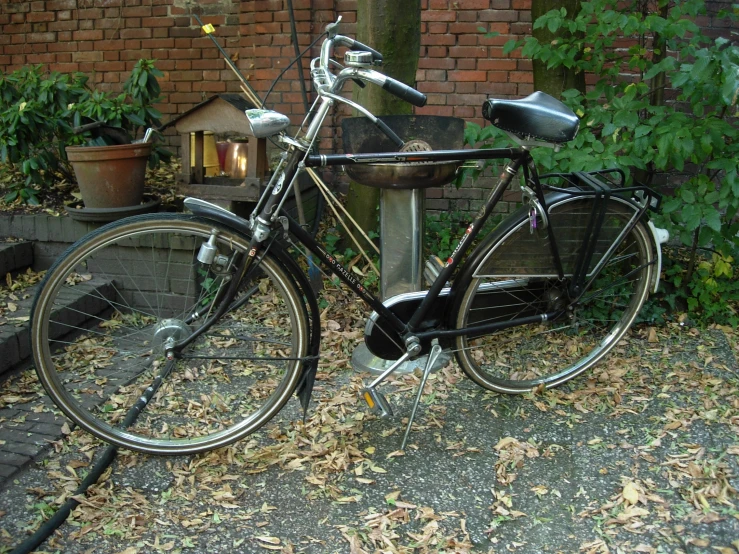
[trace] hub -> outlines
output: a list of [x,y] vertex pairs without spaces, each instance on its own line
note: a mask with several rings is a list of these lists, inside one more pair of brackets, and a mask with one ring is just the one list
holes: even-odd
[[164,353],[175,343],[189,337],[193,332],[186,323],[178,319],[164,319],[157,324],[154,330],[152,341],[152,346],[155,352]]

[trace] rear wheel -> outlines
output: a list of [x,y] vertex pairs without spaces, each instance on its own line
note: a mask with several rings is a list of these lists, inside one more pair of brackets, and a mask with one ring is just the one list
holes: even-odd
[[[165,346],[193,335],[216,308],[213,301],[218,291],[229,284],[235,263],[248,252],[248,239],[228,229],[218,229],[216,262],[207,266],[196,261],[199,248],[210,236],[215,224],[184,215],[136,217],[104,227],[73,245],[48,272],[33,307],[31,328],[33,353],[39,378],[54,402],[78,425],[110,443],[148,453],[165,454],[188,454],[222,447],[253,432],[275,415],[290,397],[298,382],[307,346],[307,318],[302,298],[293,280],[276,259],[267,254],[240,289],[233,308],[172,360],[165,358]],[[157,390],[135,422],[124,421],[132,406],[148,391]]]
[[[605,263],[585,294],[574,304],[568,299],[569,277],[559,281],[553,267],[548,240],[531,233],[528,218],[523,217],[520,222],[494,241],[474,272],[472,278],[461,299],[456,316],[457,329],[476,323],[508,321],[518,317],[533,316],[564,309],[564,314],[554,320],[504,329],[489,335],[460,337],[456,341],[456,356],[462,368],[481,387],[503,393],[523,393],[539,387],[554,387],[578,375],[594,365],[608,353],[630,327],[647,297],[652,267],[652,242],[647,228],[641,221],[632,229]],[[570,275],[586,232],[593,200],[571,199],[550,207],[550,224],[556,234],[566,276]],[[617,200],[611,200],[589,271],[593,271],[634,214],[633,208]]]

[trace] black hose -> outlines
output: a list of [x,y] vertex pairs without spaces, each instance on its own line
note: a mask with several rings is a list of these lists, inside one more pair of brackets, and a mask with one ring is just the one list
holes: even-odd
[[[65,522],[69,515],[80,503],[73,498],[69,498],[62,506],[27,539],[13,550],[10,554],[27,554],[33,551],[44,542],[57,529]],[[128,411],[121,425],[124,429],[129,427],[134,423],[161,385],[164,379],[172,369],[174,363],[171,359],[144,393]],[[88,488],[95,484],[108,467],[112,464],[116,456],[118,447],[110,444],[105,450],[90,472],[81,483],[75,492],[74,496],[85,494]]]
[[[79,502],[73,498],[69,498],[56,512],[27,539],[13,550],[10,554],[27,554],[32,552],[38,547],[45,542],[48,537],[65,522],[70,513],[79,505]],[[75,496],[85,493],[89,487],[95,484],[99,478],[114,460],[117,452],[117,447],[112,445],[107,447],[101,457],[96,463],[92,470],[82,482],[75,492]]]

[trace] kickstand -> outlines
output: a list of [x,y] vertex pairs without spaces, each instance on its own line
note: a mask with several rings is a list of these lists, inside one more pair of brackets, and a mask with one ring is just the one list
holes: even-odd
[[409,435],[424,388],[429,375],[433,367],[442,351],[437,339],[432,340],[432,346],[423,374],[416,398],[412,410],[401,446],[401,450],[405,450],[405,449]]

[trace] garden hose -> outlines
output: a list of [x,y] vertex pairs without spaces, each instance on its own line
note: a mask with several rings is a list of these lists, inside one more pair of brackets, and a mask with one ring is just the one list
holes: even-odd
[[[49,536],[64,523],[72,511],[80,504],[74,497],[86,493],[87,489],[96,483],[100,477],[115,459],[118,447],[114,445],[108,445],[90,472],[81,483],[72,496],[45,522],[27,539],[13,550],[9,554],[28,554],[44,543]],[[161,372],[127,413],[121,425],[125,428],[130,427],[143,411],[159,388],[174,364],[174,361],[169,361]]]

